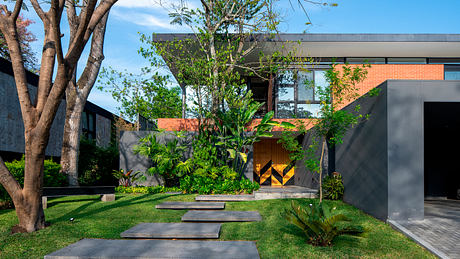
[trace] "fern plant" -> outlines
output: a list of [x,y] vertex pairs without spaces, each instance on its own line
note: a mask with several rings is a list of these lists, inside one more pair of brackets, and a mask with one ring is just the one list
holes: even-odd
[[314,204],[310,204],[310,206],[302,207],[291,200],[291,209],[285,209],[285,218],[290,222],[300,228],[305,234],[307,238],[307,242],[315,246],[331,246],[333,241],[337,236],[344,235],[349,235],[358,236],[365,232],[361,226],[355,226],[348,224],[351,220],[342,214],[333,214],[328,206],[324,203]]

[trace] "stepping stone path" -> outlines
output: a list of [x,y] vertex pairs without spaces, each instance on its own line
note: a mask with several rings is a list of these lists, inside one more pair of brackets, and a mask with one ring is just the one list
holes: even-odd
[[225,203],[223,202],[209,202],[205,203],[189,202],[165,202],[160,204],[156,205],[156,209],[179,209],[177,210],[186,209],[194,209],[192,210],[201,209],[211,209],[209,210],[218,209],[224,209],[225,207]]
[[95,258],[99,259],[120,258],[140,258],[144,259],[149,258],[176,258],[199,259],[206,258],[231,259],[229,258],[249,259],[260,258],[254,241],[222,241],[170,240],[115,240],[93,239],[83,239],[73,244],[45,256],[44,259],[63,259],[67,258],[78,259],[83,259]]
[[195,222],[199,221],[206,222],[234,222],[257,221],[261,221],[262,219],[261,215],[256,211],[189,211],[182,217],[182,221],[186,222],[187,221],[191,221]]
[[121,235],[122,238],[164,239],[164,238],[171,239],[206,239],[219,238],[220,228],[221,230],[221,224],[219,223],[208,224],[204,223],[141,223],[128,230],[124,231]]
[[[137,240],[126,240],[84,239],[45,256],[44,259],[63,259],[67,258],[78,259],[91,259],[140,258],[144,259],[151,258],[199,259],[204,258],[228,259],[232,258],[247,259],[260,259],[255,242],[251,241],[214,241],[192,240],[158,240],[162,239],[204,239],[219,238],[221,223],[141,223],[121,233],[122,238],[133,238]],[[192,221],[221,222],[262,221],[262,216],[256,211],[215,211],[225,208],[225,202],[166,202],[156,205],[156,209],[191,209],[182,218],[183,222]],[[195,201],[247,201],[254,200],[254,195],[201,195],[196,197]]]

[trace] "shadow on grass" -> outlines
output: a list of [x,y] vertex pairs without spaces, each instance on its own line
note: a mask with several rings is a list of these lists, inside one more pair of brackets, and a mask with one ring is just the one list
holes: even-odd
[[100,195],[97,195],[97,197],[86,197],[78,199],[64,200],[55,200],[59,198],[52,198],[51,201],[49,197],[48,200],[47,207],[49,208],[55,206],[59,204],[76,202],[91,201],[99,201],[101,200]]
[[92,202],[84,204],[65,214],[55,219],[50,220],[50,223],[57,223],[67,221],[70,217],[77,218],[83,218],[87,217],[103,212],[113,209],[118,208],[134,205],[146,203],[151,203],[165,199],[171,197],[178,195],[176,194],[166,195],[152,199],[144,199],[153,195],[151,194],[145,194],[129,199],[124,199],[124,197],[119,198],[124,201],[116,201],[112,203],[107,204],[107,206],[104,206],[87,211],[83,211],[90,206],[101,201],[95,200]]

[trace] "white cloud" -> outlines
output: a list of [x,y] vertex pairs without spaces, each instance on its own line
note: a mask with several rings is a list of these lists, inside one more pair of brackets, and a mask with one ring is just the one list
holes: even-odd
[[[177,5],[180,4],[180,0],[119,0],[115,5],[115,6],[127,8],[151,8],[155,9],[164,8],[169,8],[173,5]],[[185,0],[184,3],[190,8],[195,9],[197,5],[195,0],[189,1]]]
[[170,18],[166,16],[155,15],[138,12],[125,11],[113,10],[113,16],[121,20],[133,23],[142,26],[153,28],[159,28],[171,30],[175,30],[179,29],[178,26],[170,25]]

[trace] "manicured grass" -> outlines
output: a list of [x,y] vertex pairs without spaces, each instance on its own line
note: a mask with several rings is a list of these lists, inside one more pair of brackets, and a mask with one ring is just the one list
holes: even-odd
[[[84,238],[95,238],[120,239],[120,233],[141,222],[179,222],[185,211],[163,210],[156,210],[154,205],[166,201],[193,201],[195,195],[142,194],[118,195],[115,202],[101,202],[97,196],[66,197],[48,200],[49,208],[44,211],[51,226],[35,233],[10,235],[10,228],[17,223],[15,212],[11,210],[0,210],[0,258],[41,258],[45,255]],[[262,258],[435,258],[433,255],[387,225],[342,202],[327,202],[369,230],[364,238],[341,237],[337,238],[333,247],[313,247],[305,242],[305,238],[300,230],[290,224],[280,216],[280,212],[290,206],[290,200],[268,200],[251,202],[227,203],[227,210],[259,210],[264,220],[260,222],[242,223],[225,223],[222,228],[220,240],[255,240],[260,254]],[[297,200],[306,205],[317,201],[309,199]],[[76,220],[70,222],[70,217]]]

